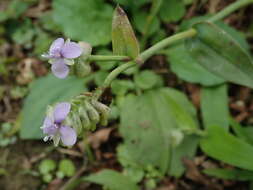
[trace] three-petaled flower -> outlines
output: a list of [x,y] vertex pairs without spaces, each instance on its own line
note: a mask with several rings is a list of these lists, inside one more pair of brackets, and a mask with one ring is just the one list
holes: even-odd
[[71,108],[71,104],[67,102],[64,102],[57,104],[53,110],[48,114],[44,120],[43,126],[41,127],[43,131],[43,133],[48,135],[44,137],[44,141],[51,140],[53,140],[55,145],[58,146],[60,139],[63,144],[67,146],[71,146],[75,144],[77,137],[76,131],[72,128],[63,124],[63,122],[66,118],[69,113]]
[[74,42],[69,41],[71,40],[66,40],[66,42],[65,43],[63,38],[57,38],[51,45],[49,50],[50,51],[46,54],[41,55],[46,58],[50,59],[50,63],[52,64],[51,69],[54,75],[59,78],[64,78],[68,75],[69,71],[68,65],[74,64],[73,63],[73,59],[79,57],[82,53],[82,49],[80,45]]

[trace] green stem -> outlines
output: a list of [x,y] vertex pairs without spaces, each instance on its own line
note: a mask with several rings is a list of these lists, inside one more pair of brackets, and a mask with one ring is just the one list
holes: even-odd
[[190,29],[190,30],[180,33],[174,35],[170,37],[164,39],[142,53],[136,58],[135,62],[131,61],[132,62],[128,62],[120,66],[115,69],[108,75],[103,84],[101,87],[97,88],[95,92],[94,93],[94,97],[98,99],[106,88],[110,86],[111,82],[121,73],[127,69],[129,68],[137,65],[136,63],[140,62],[142,63],[147,59],[162,49],[175,42],[179,40],[185,39],[193,36],[196,35],[196,31],[194,29]]
[[141,60],[143,62],[147,60],[149,58],[155,54],[159,51],[165,48],[169,45],[177,41],[188,38],[195,36],[197,33],[198,32],[194,29],[190,29],[188,30],[174,35],[166,38],[156,44],[148,49],[141,53],[137,59],[137,60]]
[[106,78],[102,86],[96,89],[94,93],[94,96],[97,100],[100,97],[105,89],[110,86],[111,82],[121,73],[127,69],[131,67],[136,65],[136,63],[131,61],[132,62],[128,62],[122,65],[121,65],[112,71]]
[[208,21],[212,22],[223,19],[224,18],[233,12],[237,10],[242,7],[247,5],[253,3],[253,0],[239,0],[231,4],[215,15],[211,17],[212,18],[208,19]]
[[130,61],[131,59],[131,58],[127,56],[111,55],[89,55],[91,56],[87,59],[90,61],[124,61],[122,62]]

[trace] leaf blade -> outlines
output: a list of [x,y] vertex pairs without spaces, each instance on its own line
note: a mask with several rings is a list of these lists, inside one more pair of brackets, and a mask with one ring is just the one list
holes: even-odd
[[136,58],[139,54],[140,49],[139,48],[139,44],[127,16],[123,9],[121,7],[117,6],[114,12],[113,20],[112,25],[112,39],[113,53],[117,55],[124,55],[129,56],[133,58]]
[[205,22],[200,22],[202,23],[195,24],[195,28],[198,32],[197,36],[190,39],[186,40],[185,44],[186,48],[193,58],[197,60],[199,64],[200,64],[211,72],[231,82],[232,82],[250,87],[253,87],[253,78],[251,74],[253,71],[253,67],[252,60],[248,53],[228,34],[217,26],[211,23]]

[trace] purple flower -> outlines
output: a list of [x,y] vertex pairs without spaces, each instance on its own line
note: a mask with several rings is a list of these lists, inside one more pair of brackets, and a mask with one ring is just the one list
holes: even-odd
[[67,146],[71,146],[75,144],[77,137],[76,131],[72,128],[63,124],[63,122],[66,118],[69,113],[71,108],[71,104],[67,102],[64,102],[57,104],[52,112],[48,114],[48,115],[44,120],[43,126],[42,127],[43,133],[48,135],[44,137],[44,141],[51,140],[53,140],[55,145],[57,146],[60,140],[61,140],[63,144]]
[[59,78],[64,78],[68,75],[69,71],[69,69],[67,65],[72,65],[73,63],[73,59],[79,57],[82,53],[82,49],[79,44],[69,41],[71,40],[66,40],[66,42],[65,43],[63,38],[57,38],[51,45],[48,54],[43,54],[42,56],[46,58],[50,59],[50,63],[52,64],[51,69],[54,75]]

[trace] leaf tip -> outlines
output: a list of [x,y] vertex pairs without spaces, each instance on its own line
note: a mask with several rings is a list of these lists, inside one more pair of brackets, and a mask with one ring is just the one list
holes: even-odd
[[121,16],[125,16],[126,14],[124,10],[119,6],[119,3],[116,7],[116,9],[115,9],[117,14]]

